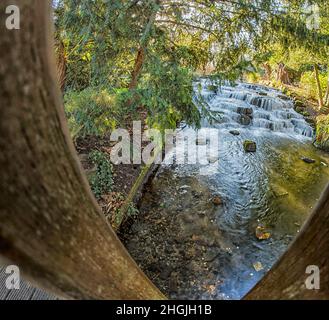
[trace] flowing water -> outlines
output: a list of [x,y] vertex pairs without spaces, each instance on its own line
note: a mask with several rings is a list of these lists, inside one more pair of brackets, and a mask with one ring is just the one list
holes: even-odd
[[[185,165],[169,164],[161,167],[140,205],[140,217],[134,224],[126,242],[128,249],[156,284],[173,298],[192,299],[196,298],[241,299],[264,275],[274,264],[299,232],[329,179],[329,156],[312,146],[313,130],[293,108],[293,102],[276,90],[265,87],[241,83],[235,86],[223,86],[215,90],[205,79],[195,84],[195,90],[201,92],[214,116],[214,121],[203,120],[203,127],[218,129],[219,141],[218,156],[207,164]],[[255,141],[258,150],[253,153],[245,152],[243,146],[245,140]],[[259,240],[254,233],[258,226],[268,233],[263,240]],[[212,203],[213,196],[220,196],[222,204],[217,206]],[[314,159],[315,163],[305,163],[301,157]],[[185,127],[186,133],[194,130]]]

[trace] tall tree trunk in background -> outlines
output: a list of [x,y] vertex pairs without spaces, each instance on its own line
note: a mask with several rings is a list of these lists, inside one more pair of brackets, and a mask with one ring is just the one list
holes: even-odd
[[133,90],[137,88],[138,80],[142,70],[145,61],[145,57],[147,49],[151,34],[159,8],[160,0],[155,0],[154,3],[153,11],[149,19],[142,37],[139,49],[138,48],[137,56],[135,61],[134,68],[131,75],[131,80],[128,86],[130,90]]
[[324,105],[327,106],[329,105],[329,72],[328,70],[328,74],[327,87],[326,92],[324,98]]
[[265,70],[265,80],[270,81],[271,79],[272,73],[272,69],[270,65],[268,64],[270,63],[264,63],[263,66]]
[[[1,106],[0,129],[0,254],[19,266],[25,276],[45,289],[65,297],[83,299],[160,299],[165,298],[144,275],[129,255],[107,222],[96,203],[80,165],[67,129],[56,73],[55,59],[52,42],[50,1],[42,0],[16,1],[21,13],[21,30],[6,30],[4,22],[0,24],[0,92]],[[10,0],[1,0],[0,5],[0,21],[5,21],[5,8],[13,2]]]
[[277,76],[277,81],[282,82],[280,83],[290,85],[291,83],[290,79],[289,74],[286,67],[283,63],[281,63],[278,65]]
[[323,95],[322,91],[321,84],[319,76],[319,68],[317,64],[314,65],[314,70],[316,82],[317,87],[318,97],[319,109],[322,109],[324,105],[323,99]]
[[64,91],[65,87],[66,76],[67,64],[65,53],[65,50],[63,42],[61,40],[57,40],[56,42],[57,70],[59,84],[62,92]]
[[138,80],[139,77],[144,63],[145,55],[145,49],[144,47],[140,47],[140,48],[138,51],[137,56],[135,62],[134,68],[131,77],[131,81],[129,85],[129,89],[132,90],[136,89],[137,88]]

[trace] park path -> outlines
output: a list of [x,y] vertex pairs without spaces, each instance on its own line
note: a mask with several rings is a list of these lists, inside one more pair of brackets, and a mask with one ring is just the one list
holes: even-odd
[[55,300],[59,299],[56,296],[49,294],[42,290],[34,287],[28,282],[21,279],[20,282],[20,290],[11,290],[7,289],[5,283],[8,276],[5,272],[6,266],[0,266],[0,300]]

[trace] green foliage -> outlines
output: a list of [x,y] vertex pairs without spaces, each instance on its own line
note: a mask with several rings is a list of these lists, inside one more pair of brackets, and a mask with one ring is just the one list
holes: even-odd
[[261,79],[261,75],[258,73],[256,72],[246,73],[246,78],[247,82],[254,83],[258,83]]
[[182,66],[196,70],[200,69],[204,70],[206,67],[208,62],[212,59],[213,55],[211,52],[211,45],[213,41],[212,37],[204,38],[202,32],[196,32],[191,34],[185,33],[180,33],[177,37],[176,41],[176,45],[174,48],[174,52],[177,61],[179,61]]
[[193,101],[193,89],[192,84],[193,76],[189,69],[180,66],[172,62],[162,62],[155,57],[145,68],[147,72],[141,80],[138,93],[140,98],[140,103],[145,106],[148,112],[148,126],[163,129],[176,128],[178,122],[183,120],[190,125],[200,126],[200,113]]
[[104,1],[100,0],[91,1],[87,0],[59,0],[55,11],[56,17],[56,32],[64,42],[67,54],[68,67],[67,76],[68,88],[75,90],[81,90],[89,86],[108,86],[123,87],[129,83],[130,74],[134,64],[134,60],[136,49],[145,25],[147,24],[150,14],[153,9],[153,1],[143,1],[143,4],[138,4],[139,1],[119,0]]
[[[133,217],[135,217],[139,214],[139,210],[136,207],[134,203],[130,203],[128,206],[128,207],[126,212],[124,216],[121,208],[116,208],[113,214],[113,224],[115,228],[116,229],[120,227],[125,219]],[[123,194],[119,194],[118,199],[118,200],[123,201],[125,200],[125,196]]]
[[[163,3],[156,0],[143,0],[139,1],[123,0],[104,1],[100,0],[59,0],[55,10],[56,33],[64,45],[67,64],[66,89],[80,91],[90,86],[110,87],[115,89],[128,88],[135,65],[137,53],[142,47],[145,51],[140,72],[137,92],[122,92],[118,100],[133,102],[129,106],[139,107],[141,102],[148,112],[148,121],[150,125],[162,128],[172,128],[181,120],[198,127],[204,108],[196,108],[192,86],[192,74],[197,70],[206,70],[208,63],[213,63],[216,73],[223,78],[236,80],[246,68],[250,68],[250,62],[243,58],[250,46],[245,36],[246,31],[254,35],[261,12],[246,0],[231,3],[229,10],[226,4],[217,4],[212,1],[183,1]],[[86,116],[81,116],[88,122],[87,133],[98,133],[88,119],[89,110]],[[263,13],[270,9],[267,0],[263,0],[258,2]]]
[[[173,128],[179,120],[198,127],[205,110],[203,103],[197,109],[196,104],[201,100],[194,96],[192,88],[192,74],[201,73],[211,70],[219,78],[233,81],[240,78],[243,73],[255,74],[263,62],[269,62],[274,70],[279,62],[284,62],[298,81],[301,74],[311,70],[312,64],[326,65],[328,55],[329,25],[325,15],[329,13],[328,2],[321,0],[311,1],[320,6],[321,20],[321,30],[308,30],[307,25],[307,16],[305,12],[305,1],[261,0],[254,2],[247,0],[232,1],[190,0],[186,1],[130,0],[78,0],[58,0],[55,12],[56,36],[64,45],[67,64],[66,86],[68,90],[80,91],[90,87],[104,87],[113,89],[114,101],[110,108],[114,115],[110,117],[105,111],[103,121],[96,115],[97,120],[90,119],[90,109],[85,112],[81,110],[72,118],[79,128],[83,126],[82,119],[87,123],[85,134],[102,134],[113,124],[111,120],[116,118],[116,106],[120,106],[124,112],[134,113],[141,107],[145,108],[148,114],[148,125],[162,128]],[[137,80],[137,86],[130,87],[134,74]],[[144,52],[140,62],[137,58],[139,52]],[[92,123],[97,123],[98,129]],[[89,108],[85,102],[84,107]]]
[[113,185],[112,166],[105,153],[95,150],[90,153],[89,156],[90,160],[96,168],[96,172],[90,176],[89,181],[92,190],[96,198],[100,198],[104,194],[111,192]]
[[[308,71],[310,72],[306,72],[302,75],[300,84],[305,90],[308,97],[312,97],[313,99],[317,99],[318,97],[318,93],[317,89],[315,76],[314,71]],[[324,93],[327,87],[328,80],[328,76],[324,73],[320,73],[319,76],[322,92]]]
[[122,112],[118,107],[116,101],[116,96],[114,93],[110,94],[108,90],[96,88],[88,88],[79,92],[69,91],[65,94],[64,100],[65,104],[65,110],[67,117],[71,134],[74,137],[79,136],[83,137],[88,135],[103,136],[107,131],[116,127],[122,120]]
[[322,115],[324,116],[320,116],[317,118],[316,129],[316,145],[326,151],[329,151],[329,116],[327,115]]
[[128,208],[127,213],[127,217],[133,217],[138,215],[139,213],[139,211],[133,203],[131,203]]
[[305,48],[300,47],[293,50],[289,50],[285,60],[283,60],[288,67],[297,71],[298,72],[302,73],[308,71],[313,70],[314,62],[315,64],[316,60],[313,54],[306,50]]

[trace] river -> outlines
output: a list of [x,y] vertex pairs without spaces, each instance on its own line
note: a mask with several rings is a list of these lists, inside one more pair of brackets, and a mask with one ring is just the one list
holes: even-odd
[[[214,121],[202,120],[203,128],[216,128],[219,136],[218,157],[207,164],[162,165],[146,192],[140,204],[140,214],[131,227],[124,242],[131,254],[147,274],[171,299],[241,299],[270,269],[298,234],[329,180],[329,155],[312,146],[313,130],[293,108],[293,102],[279,91],[266,87],[242,83],[232,86],[227,85],[215,87],[205,79],[195,84],[195,90],[201,93],[215,117]],[[244,152],[243,143],[247,140],[255,141],[257,148],[256,152]],[[314,159],[315,163],[306,163],[302,158]],[[213,204],[215,198],[221,199],[220,203]]]

